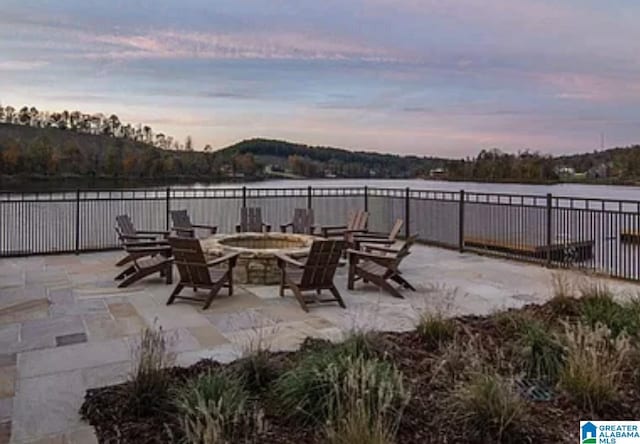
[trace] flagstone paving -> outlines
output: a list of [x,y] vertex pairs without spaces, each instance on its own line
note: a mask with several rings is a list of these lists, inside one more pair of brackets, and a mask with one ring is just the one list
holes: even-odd
[[[237,286],[233,297],[222,295],[204,312],[199,305],[181,302],[167,306],[166,301],[171,289],[159,278],[149,278],[124,289],[118,289],[112,279],[116,272],[114,264],[121,254],[114,252],[7,259],[0,260],[0,443],[97,443],[92,427],[82,422],[77,412],[87,389],[125,381],[131,370],[131,358],[142,329],[148,326],[161,326],[179,365],[190,365],[205,357],[228,363],[260,345],[276,350],[294,350],[308,336],[338,340],[351,330],[360,329],[399,331],[412,329],[424,310],[440,310],[451,315],[489,313],[495,310],[544,301],[551,296],[550,271],[541,267],[426,247],[416,247],[403,266],[405,277],[416,286],[417,292],[405,292],[405,299],[395,299],[369,284],[358,284],[354,291],[346,290],[346,267],[339,270],[336,281],[347,305],[346,311],[335,305],[312,307],[309,313],[302,311],[293,297],[280,298],[276,286]],[[636,294],[636,285],[613,282],[621,290]]]

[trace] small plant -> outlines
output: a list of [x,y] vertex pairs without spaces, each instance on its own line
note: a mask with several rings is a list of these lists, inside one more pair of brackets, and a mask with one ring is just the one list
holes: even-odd
[[352,330],[342,343],[335,345],[337,352],[342,355],[356,357],[361,356],[367,358],[375,357],[378,349],[377,343],[378,337],[374,332],[362,330]]
[[487,351],[484,348],[479,336],[475,335],[457,335],[441,349],[441,353],[433,361],[431,383],[436,383],[443,386],[448,387],[454,384],[470,372],[479,372],[485,365]]
[[556,381],[564,362],[564,349],[557,339],[548,329],[548,327],[539,321],[533,320],[529,320],[522,325],[516,342],[521,351],[521,355],[523,359],[526,372],[529,377],[543,380],[552,383]]
[[631,356],[631,348],[628,336],[624,334],[615,337],[609,328],[599,323],[594,328],[581,324],[573,325],[565,324],[565,332],[562,339],[566,349],[566,363],[560,375],[559,383],[582,407],[594,412],[598,412],[617,397],[622,374]]
[[520,442],[519,437],[524,426],[526,415],[526,405],[515,390],[512,381],[502,377],[485,371],[474,375],[472,378],[458,385],[454,390],[449,401],[449,405],[445,409],[445,414],[459,422],[471,437],[482,442]]
[[455,325],[451,320],[444,318],[442,314],[438,312],[436,313],[426,313],[422,315],[417,327],[417,331],[420,336],[429,350],[435,350],[439,348],[445,343],[449,341],[454,337],[455,331]]
[[139,416],[146,416],[154,414],[159,409],[163,409],[168,402],[168,391],[171,384],[170,375],[164,369],[172,364],[174,360],[173,354],[169,353],[167,340],[161,326],[157,328],[147,328],[142,331],[140,342],[132,351],[134,367],[130,382],[122,387],[126,390],[127,406]]
[[500,335],[506,338],[510,338],[517,334],[521,331],[524,325],[531,320],[531,316],[525,312],[515,310],[499,311],[493,315],[493,322]]
[[575,286],[566,272],[557,272],[552,274],[552,283],[553,297],[549,301],[549,303],[555,313],[560,316],[573,316],[578,314],[576,294]]
[[352,396],[359,395],[372,415],[384,414],[391,409],[399,409],[408,396],[403,384],[402,374],[390,363],[374,358],[367,358],[363,356],[354,356],[342,353],[340,349],[335,349],[310,353],[301,360],[295,368],[283,374],[276,382],[274,392],[282,413],[303,425],[322,424],[335,419],[334,415],[350,402]]
[[606,325],[611,331],[614,337],[624,332],[631,335],[637,335],[640,330],[640,319],[638,305],[633,301],[623,304],[617,302],[614,298],[613,294],[606,285],[596,283],[588,286],[583,289],[583,299],[581,313],[583,319],[589,326],[594,327],[599,323]]
[[234,443],[249,435],[255,430],[256,420],[251,413],[248,394],[239,378],[231,376],[223,372],[217,373],[209,372],[188,383],[175,391],[176,406],[180,415],[180,423],[187,442],[198,444],[213,444]]
[[389,364],[375,359],[360,357],[345,357],[340,366],[329,367],[329,378],[334,381],[335,404],[329,406],[327,432],[329,442],[334,444],[371,443],[384,444],[392,442],[401,418],[403,410],[410,398],[409,391],[404,387],[402,375]]
[[239,373],[242,377],[247,388],[254,392],[259,392],[264,390],[277,376],[277,370],[271,362],[269,349],[266,337],[266,328],[257,328],[254,335],[248,343],[246,347],[243,351],[243,358],[236,363],[236,367]]

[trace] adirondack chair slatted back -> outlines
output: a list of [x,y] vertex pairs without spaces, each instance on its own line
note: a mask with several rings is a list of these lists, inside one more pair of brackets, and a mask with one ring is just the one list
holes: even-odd
[[319,240],[313,242],[308,257],[306,261],[300,286],[302,289],[306,288],[327,287],[332,286],[333,279],[341,257],[346,246],[345,240]]
[[263,222],[262,217],[261,208],[257,207],[242,207],[241,210],[241,219],[240,226],[242,232],[263,232]]
[[365,230],[367,225],[368,217],[368,212],[362,211],[363,210],[358,210],[350,216],[349,221],[347,225],[347,230]]
[[402,260],[410,254],[410,249],[417,239],[417,235],[412,235],[405,240],[399,250],[396,254],[395,261],[395,269],[397,270]]
[[119,229],[121,235],[130,236],[135,236],[137,233],[135,228],[129,216],[125,214],[126,215],[120,215],[116,217],[117,228]]
[[192,238],[169,237],[169,242],[172,248],[174,258],[174,262],[180,275],[181,283],[206,286],[212,286],[211,277],[207,266],[207,262],[198,239]]
[[300,208],[296,208],[294,211],[294,215],[292,223],[292,227],[293,233],[309,234],[314,223],[314,213],[312,209]]
[[178,228],[192,229],[193,227],[187,212],[187,210],[173,210],[170,212],[174,228],[175,227]]
[[401,230],[404,223],[405,222],[401,219],[397,219],[394,224],[389,234],[389,240],[394,241],[397,237]]

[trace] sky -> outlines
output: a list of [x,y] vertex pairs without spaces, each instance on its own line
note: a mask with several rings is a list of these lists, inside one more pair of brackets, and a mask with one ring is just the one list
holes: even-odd
[[182,140],[191,134],[198,149],[208,143],[217,149],[246,138],[261,137],[284,139],[308,144],[395,153],[457,157],[475,155],[482,149],[498,148],[511,152],[526,149],[556,154],[598,150],[604,133],[606,147],[640,143],[640,3],[636,0],[105,0],[0,0],[0,103],[17,107],[28,105],[44,110],[76,109],[92,113],[117,114],[122,121],[145,124]]

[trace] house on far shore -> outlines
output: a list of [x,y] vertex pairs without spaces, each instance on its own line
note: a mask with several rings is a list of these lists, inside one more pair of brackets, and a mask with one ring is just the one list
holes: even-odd
[[446,169],[440,168],[434,168],[429,171],[429,177],[432,178],[442,178],[446,177],[447,173]]
[[555,171],[558,176],[562,178],[571,178],[575,177],[576,173],[575,169],[571,167],[561,166],[563,167],[557,167]]

